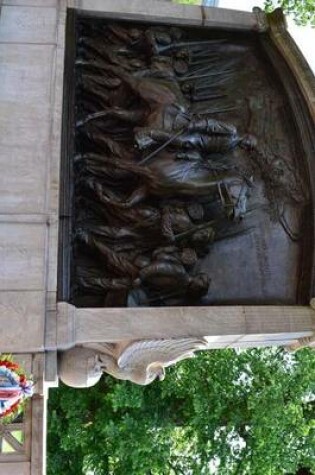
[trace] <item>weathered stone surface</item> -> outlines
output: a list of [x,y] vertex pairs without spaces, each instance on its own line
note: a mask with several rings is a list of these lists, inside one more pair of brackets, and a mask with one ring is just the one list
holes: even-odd
[[56,26],[57,12],[56,8],[50,8],[14,6],[3,6],[1,10],[0,23],[0,42],[11,43],[26,43],[51,44],[56,42]]
[[54,51],[54,46],[0,44],[0,85],[0,167],[2,171],[0,179],[0,213],[43,213],[45,208],[46,178],[47,163],[49,159],[50,146],[49,142],[50,126],[49,120],[50,112],[50,100],[51,70]]
[[61,301],[57,306],[57,343],[59,349],[67,349],[75,345],[105,341],[110,342],[116,342],[122,340],[130,340],[175,337],[173,338],[207,336],[210,348],[235,347],[248,347],[262,344],[273,345],[277,343],[291,341],[302,336],[310,336],[314,330],[315,314],[309,306],[220,306],[198,307],[178,307],[124,308],[77,308]]
[[255,13],[247,12],[240,11],[221,8],[214,8],[209,7],[203,9],[204,15],[204,26],[211,27],[222,28],[232,30],[255,30],[259,28],[258,23],[258,19]]
[[30,466],[31,466],[30,462],[2,462],[0,465],[0,475],[8,475],[10,472],[10,475],[29,475],[30,473]]
[[45,242],[46,228],[45,224],[4,223],[0,223],[0,290],[44,290],[45,282]]
[[58,217],[59,203],[60,175],[60,162],[61,158],[60,154],[61,146],[63,99],[64,58],[65,38],[65,29],[66,15],[65,11],[60,11],[59,15],[57,31],[57,45],[52,82],[51,113],[51,140],[49,170],[49,201],[47,204],[50,216],[50,223],[48,231],[48,241],[49,253],[48,272],[46,284],[47,291],[55,291],[57,287],[57,266],[58,238],[59,216]]
[[5,325],[5,331],[0,332],[0,344],[1,352],[8,353],[14,353],[35,352],[42,351],[44,346],[44,323],[45,301],[45,292],[19,291],[0,291],[0,312],[2,329]]
[[170,2],[161,2],[150,0],[144,2],[141,0],[117,0],[114,2],[111,0],[68,0],[68,7],[75,8],[93,13],[95,16],[99,13],[102,17],[110,17],[118,19],[128,19],[152,21],[159,22],[163,22],[181,25],[201,25],[202,21],[201,8],[198,6],[189,6],[181,4],[174,4]]
[[37,397],[36,399],[34,398],[32,402],[32,435],[31,458],[31,468],[30,473],[38,475],[46,473],[45,466],[45,457],[44,459],[46,441],[45,440],[45,430],[44,428],[46,424],[45,408],[46,402],[43,397]]
[[5,7],[5,5],[16,6],[26,6],[45,7],[52,7],[57,6],[58,2],[58,0],[3,0],[2,3]]

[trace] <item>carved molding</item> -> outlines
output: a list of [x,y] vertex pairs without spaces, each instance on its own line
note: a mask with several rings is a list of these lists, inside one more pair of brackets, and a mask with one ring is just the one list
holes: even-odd
[[269,26],[266,13],[260,8],[259,7],[255,7],[253,8],[253,12],[256,16],[257,22],[257,28],[260,33],[265,32],[269,29]]
[[302,93],[313,121],[314,124],[315,120],[315,77],[303,55],[287,30],[287,23],[284,15],[282,9],[277,9],[266,17],[270,28],[269,33],[270,37],[287,63]]
[[108,308],[77,308],[62,301],[58,305],[57,318],[57,350],[65,350],[77,345],[106,342],[118,342],[128,340],[193,337],[203,335],[210,337],[211,348],[219,348],[231,346],[246,347],[253,347],[261,345],[287,345],[300,338],[312,337],[314,330],[314,310],[308,306],[226,306],[194,307]]
[[310,337],[306,337],[298,339],[297,342],[294,343],[288,347],[288,350],[291,351],[296,351],[303,348],[308,347],[309,347],[315,350],[315,337],[314,335]]
[[76,343],[76,308],[68,303],[62,302],[57,304],[57,349],[64,350],[72,348]]
[[163,2],[163,9],[158,1],[147,0],[145,3],[141,0],[135,0],[131,2],[128,0],[117,0],[113,2],[110,0],[63,0],[62,5],[66,4],[67,8],[75,9],[86,14],[106,18],[110,18],[139,21],[140,19],[148,22],[173,24],[180,25],[189,25],[212,27],[230,30],[251,30],[266,31],[260,29],[262,24],[262,18],[258,19],[256,15],[250,12],[227,9],[200,6],[198,5],[187,5],[168,2]]

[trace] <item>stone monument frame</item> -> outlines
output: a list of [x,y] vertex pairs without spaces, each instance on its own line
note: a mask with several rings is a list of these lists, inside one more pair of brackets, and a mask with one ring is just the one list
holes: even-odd
[[[61,225],[60,240],[65,243],[61,246],[59,269],[63,276],[59,281],[58,323],[61,333],[57,332],[60,337],[57,349],[66,349],[72,346],[100,342],[116,342],[123,339],[160,338],[207,335],[212,338],[211,348],[263,346],[282,344],[289,345],[300,338],[310,338],[312,331],[307,329],[313,318],[313,310],[306,306],[242,306],[155,308],[144,309],[76,308],[66,303],[69,296],[67,282],[69,271],[69,243],[61,240],[69,234],[67,186],[61,184]],[[135,4],[115,12],[82,1],[78,9],[68,11],[68,54],[72,54],[74,45],[71,41],[76,15],[107,19],[145,21],[154,24],[166,24],[209,27],[234,31],[255,31],[259,38],[262,49],[279,77],[290,101],[291,110],[296,112],[296,125],[311,177],[315,164],[312,154],[314,130],[314,110],[310,100],[313,78],[308,71],[308,67],[286,29],[285,20],[281,11],[276,11],[268,17],[257,8],[253,13],[238,12],[200,7],[193,7],[189,19],[184,6],[167,5],[168,17],[151,9],[148,13],[140,12]],[[68,154],[70,128],[69,121],[65,119],[64,128],[63,154]],[[73,99],[73,90],[65,89],[64,112],[69,110],[69,105]],[[308,279],[312,282],[308,301],[314,294],[314,264],[312,264]],[[62,174],[68,181],[71,171],[66,164]],[[65,72],[65,88],[70,75],[74,73],[69,67]],[[314,199],[314,187],[311,183],[312,202]],[[312,235],[314,235],[314,226],[312,222]],[[169,322],[166,315],[172,315]],[[184,13],[179,14],[179,9],[183,9]]]
[[[42,362],[36,370],[37,387],[32,424],[32,451],[28,451],[22,461],[12,458],[0,461],[0,474],[11,474],[37,475],[45,472],[45,419],[47,388],[57,384],[57,351],[67,349],[79,344],[101,342],[115,342],[126,339],[158,338],[208,335],[211,348],[309,344],[314,335],[314,299],[309,305],[275,306],[239,306],[132,309],[78,309],[57,298],[57,258],[59,243],[59,228],[66,214],[59,205],[61,176],[60,161],[62,130],[66,21],[71,8],[86,15],[129,20],[220,28],[241,31],[257,31],[273,61],[275,48],[283,60],[288,73],[283,87],[290,87],[289,82],[294,81],[297,95],[290,97],[292,111],[303,103],[302,114],[296,114],[296,123],[307,160],[310,175],[315,176],[314,138],[315,134],[315,79],[306,62],[287,31],[284,18],[279,10],[267,16],[257,9],[252,13],[195,6],[178,5],[153,1],[103,0],[2,0],[0,11],[0,33],[1,53],[4,64],[0,103],[6,112],[4,142],[0,144],[1,155],[4,159],[3,178],[13,187],[1,186],[0,234],[1,252],[9,264],[0,276],[0,315],[2,326],[6,331],[1,334],[1,351]],[[29,113],[27,126],[18,120],[25,109]],[[311,182],[313,212],[315,208],[315,183]],[[6,143],[6,137],[15,139],[13,146]],[[31,178],[28,174],[29,170],[35,171]],[[314,245],[310,251],[313,261]],[[33,64],[28,63],[28,58],[33,58]],[[311,280],[315,277],[313,265]],[[19,123],[19,135],[15,130]],[[35,173],[42,166],[41,173]]]

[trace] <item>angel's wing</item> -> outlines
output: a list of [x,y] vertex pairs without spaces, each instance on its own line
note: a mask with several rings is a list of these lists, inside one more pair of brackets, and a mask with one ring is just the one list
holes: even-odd
[[116,344],[103,342],[104,343],[89,343],[82,345],[82,346],[86,348],[93,349],[98,352],[100,353],[104,353],[113,356],[115,355],[115,345]]
[[192,337],[190,338],[143,340],[134,342],[127,346],[118,359],[118,366],[123,369],[127,369],[131,370],[134,368],[147,368],[150,364],[158,362],[163,364],[164,367],[170,366],[183,359],[193,356],[194,351],[208,348],[207,347],[207,340],[201,337],[197,338]]

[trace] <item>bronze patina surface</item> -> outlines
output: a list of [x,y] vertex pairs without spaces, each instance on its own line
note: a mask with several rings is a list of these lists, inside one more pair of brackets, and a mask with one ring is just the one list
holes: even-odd
[[303,280],[308,265],[302,257],[308,233],[309,189],[299,143],[287,98],[271,65],[265,56],[255,33],[228,33],[207,29],[195,29],[112,22],[79,18],[76,23],[75,88],[73,115],[74,142],[70,155],[73,190],[71,202],[71,283],[70,300],[77,306],[137,306],[281,303],[303,303],[309,295]]

